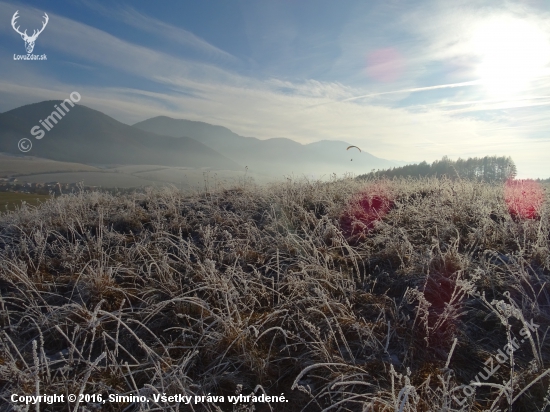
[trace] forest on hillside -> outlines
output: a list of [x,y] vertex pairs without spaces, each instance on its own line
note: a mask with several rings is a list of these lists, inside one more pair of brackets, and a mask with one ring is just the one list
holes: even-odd
[[437,177],[446,176],[452,179],[457,178],[488,182],[503,182],[517,175],[517,168],[511,157],[486,156],[482,158],[477,157],[465,159],[451,160],[445,155],[441,160],[437,160],[430,164],[425,161],[418,164],[413,164],[385,170],[379,170],[358,176],[358,179],[374,178],[413,177]]

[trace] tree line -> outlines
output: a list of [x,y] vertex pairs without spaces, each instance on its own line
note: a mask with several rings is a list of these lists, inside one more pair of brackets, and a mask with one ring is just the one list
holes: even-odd
[[517,168],[511,157],[486,156],[482,158],[477,157],[465,159],[451,160],[445,155],[441,160],[437,160],[430,164],[425,161],[418,164],[412,164],[385,170],[374,170],[369,173],[358,176],[358,179],[388,177],[386,178],[401,177],[439,177],[446,176],[452,179],[458,178],[490,182],[502,182],[508,179],[517,177]]

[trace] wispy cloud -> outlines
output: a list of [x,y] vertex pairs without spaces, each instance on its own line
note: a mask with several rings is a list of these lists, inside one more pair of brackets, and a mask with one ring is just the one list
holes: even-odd
[[81,0],[81,3],[86,5],[92,11],[101,13],[103,16],[128,25],[140,31],[149,33],[157,37],[162,39],[173,47],[180,45],[195,51],[199,52],[202,57],[208,57],[220,62],[226,62],[235,64],[240,62],[239,59],[229,53],[214,46],[203,39],[186,30],[166,23],[160,20],[147,16],[128,6],[109,7],[87,0]]
[[[421,87],[390,91],[375,93],[371,93],[358,96],[350,97],[344,99],[339,102],[348,102],[366,98],[375,97],[392,94],[399,94],[419,92],[441,89],[445,89],[478,85],[482,84],[480,80],[475,80],[466,82],[438,85],[425,87]],[[324,102],[310,107],[316,107],[318,106],[333,103],[331,102]]]

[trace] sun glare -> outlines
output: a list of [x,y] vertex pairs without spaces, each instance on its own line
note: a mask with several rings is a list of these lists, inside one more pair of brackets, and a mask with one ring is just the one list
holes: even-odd
[[531,81],[542,74],[550,59],[550,47],[546,35],[534,25],[522,20],[511,18],[497,18],[482,24],[476,31],[473,37],[474,47],[481,57],[481,62],[477,69],[478,75],[490,96],[506,97],[522,91],[528,88]]

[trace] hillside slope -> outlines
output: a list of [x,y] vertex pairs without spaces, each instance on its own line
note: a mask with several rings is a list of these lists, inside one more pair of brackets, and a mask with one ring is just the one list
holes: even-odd
[[[152,164],[168,166],[199,167],[209,167],[219,169],[242,170],[242,166],[194,139],[163,136],[137,129],[122,123],[98,111],[79,105],[74,107],[59,120],[49,132],[39,123],[48,117],[55,109],[54,105],[60,105],[61,101],[45,101],[17,108],[0,114],[0,152],[19,153],[17,142],[23,138],[31,139],[33,146],[29,155],[61,161],[94,164]],[[33,127],[39,125],[45,132],[45,136],[39,140],[33,137],[30,132]]]

